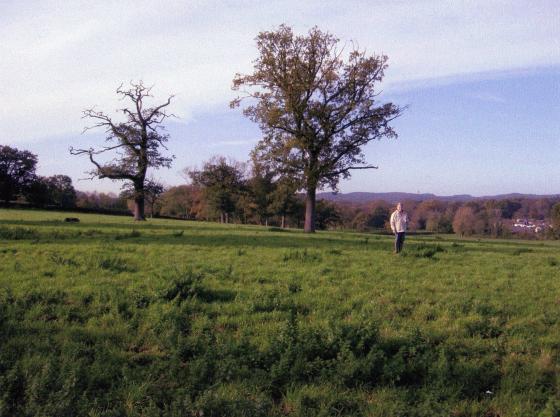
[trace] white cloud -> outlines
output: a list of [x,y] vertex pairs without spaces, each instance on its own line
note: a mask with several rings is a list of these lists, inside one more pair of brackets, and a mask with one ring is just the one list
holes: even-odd
[[259,31],[271,29],[284,21],[302,32],[316,25],[337,35],[345,42],[355,40],[370,52],[382,52],[390,55],[390,67],[387,73],[385,90],[414,88],[426,82],[457,80],[475,74],[500,72],[547,66],[560,65],[560,30],[557,20],[560,7],[556,1],[535,0],[529,5],[522,0],[452,1],[431,0],[405,1],[394,0],[364,1],[290,1],[282,2],[249,0],[169,1],[156,5],[151,1],[100,1],[96,2],[47,0],[43,1],[7,2],[0,15],[0,81],[0,138],[11,143],[35,141],[49,136],[79,132],[84,126],[80,110],[95,104],[105,111],[120,107],[113,90],[123,81],[142,79],[148,83],[154,83],[156,97],[163,98],[172,93],[176,94],[173,110],[187,121],[192,112],[226,108],[233,94],[230,90],[232,77],[237,72],[249,72],[256,53],[253,39]]
[[475,92],[467,94],[467,97],[473,98],[481,101],[493,103],[505,103],[506,101],[503,97],[499,96],[499,95],[486,92]]

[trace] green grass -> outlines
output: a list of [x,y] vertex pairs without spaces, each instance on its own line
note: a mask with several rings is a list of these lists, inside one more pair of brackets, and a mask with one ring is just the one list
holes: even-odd
[[[392,237],[367,234],[322,232],[312,235],[270,228],[154,219],[140,225],[125,217],[0,209],[0,416],[521,416],[557,416],[560,411],[560,245],[556,242],[532,242],[458,239],[451,235],[408,237],[403,255],[392,255]],[[77,225],[62,222],[68,216],[81,218]]]

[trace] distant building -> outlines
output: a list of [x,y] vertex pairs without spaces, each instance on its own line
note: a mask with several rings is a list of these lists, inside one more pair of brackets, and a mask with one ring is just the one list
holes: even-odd
[[517,218],[512,225],[512,231],[514,232],[519,231],[517,232],[524,231],[532,231],[535,233],[541,233],[547,228],[551,227],[546,221],[520,218]]

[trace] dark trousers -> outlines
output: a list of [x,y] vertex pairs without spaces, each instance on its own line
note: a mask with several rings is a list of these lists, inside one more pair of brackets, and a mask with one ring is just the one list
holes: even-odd
[[398,232],[397,234],[396,232],[395,247],[395,252],[397,253],[401,252],[404,244],[405,236],[405,232]]

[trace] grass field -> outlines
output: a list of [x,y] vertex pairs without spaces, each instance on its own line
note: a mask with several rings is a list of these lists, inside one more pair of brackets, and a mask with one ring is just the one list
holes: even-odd
[[[270,228],[155,219],[140,225],[125,217],[0,209],[0,416],[428,416],[560,416],[560,245],[556,242],[531,242],[488,240],[463,240],[450,236],[409,237],[402,255],[393,255],[391,237],[350,233],[322,232],[312,235]],[[62,220],[69,215],[81,218],[79,224],[66,224]]]

